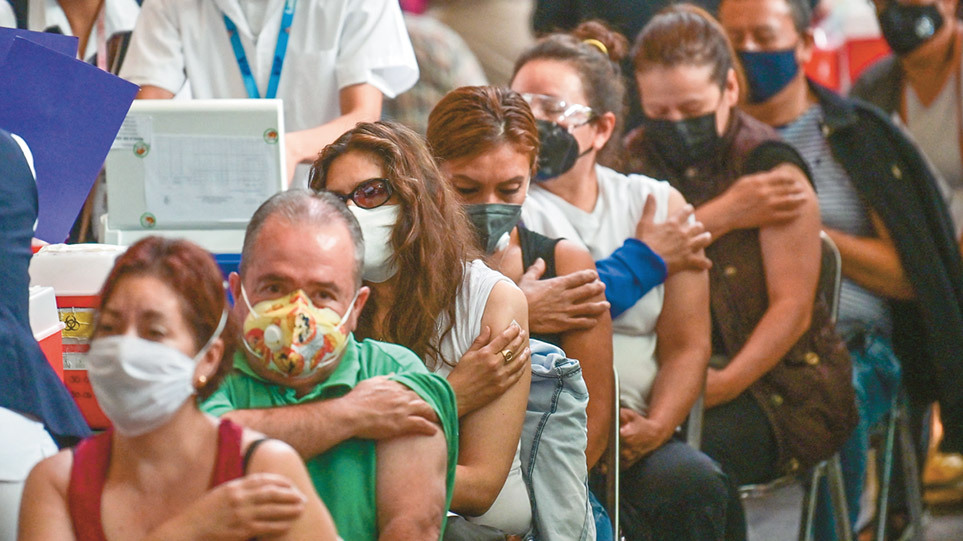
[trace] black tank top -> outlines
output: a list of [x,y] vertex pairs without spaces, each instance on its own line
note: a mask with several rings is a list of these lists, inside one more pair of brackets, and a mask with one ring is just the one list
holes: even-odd
[[[546,267],[541,279],[548,279],[557,277],[555,257],[555,248],[560,239],[553,239],[527,229],[519,224],[518,229],[519,240],[523,261],[523,269],[527,270],[539,258],[543,259]],[[542,334],[532,333],[530,337],[561,347],[560,334]]]

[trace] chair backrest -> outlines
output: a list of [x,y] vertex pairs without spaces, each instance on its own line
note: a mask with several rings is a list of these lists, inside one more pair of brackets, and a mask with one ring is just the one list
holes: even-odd
[[689,414],[688,421],[686,425],[686,441],[688,445],[698,450],[701,446],[701,441],[704,407],[704,388],[703,388],[692,407]]
[[608,467],[606,471],[606,507],[613,524],[613,529],[617,540],[619,536],[620,512],[620,436],[619,432],[620,424],[620,381],[617,369],[613,365],[614,397],[614,411],[609,440],[608,451],[606,459]]
[[817,293],[826,303],[829,308],[831,321],[835,323],[837,321],[841,283],[841,256],[835,244],[825,232],[821,230],[820,234],[822,250],[821,267],[817,289]]

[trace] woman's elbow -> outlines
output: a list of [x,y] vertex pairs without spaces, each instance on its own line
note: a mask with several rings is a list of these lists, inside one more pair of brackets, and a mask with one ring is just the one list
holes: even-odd
[[[496,479],[492,475],[487,478],[479,478],[463,491],[456,490],[456,497],[452,502],[451,507],[452,511],[463,515],[475,517],[480,516],[487,512],[494,503],[504,485],[507,475]],[[456,474],[456,483],[458,482]]]
[[800,337],[810,329],[814,311],[812,303],[808,303],[803,307],[801,309],[801,313],[797,323],[796,331]]
[[892,281],[890,286],[891,290],[888,292],[889,296],[897,300],[907,301],[915,299],[915,289],[905,276],[900,276],[899,279]]
[[442,519],[445,514],[444,506],[434,506],[430,505],[413,513],[406,513],[402,516],[394,517],[381,527],[380,540],[434,539],[439,538]]
[[793,343],[800,338],[808,331],[811,326],[814,310],[812,302],[800,302],[796,301],[788,304],[782,316],[782,319],[789,322],[789,330]]
[[470,516],[480,516],[487,512],[494,503],[501,490],[502,485],[495,486],[495,483],[487,483],[480,486],[469,495],[467,499],[461,507],[460,513]]

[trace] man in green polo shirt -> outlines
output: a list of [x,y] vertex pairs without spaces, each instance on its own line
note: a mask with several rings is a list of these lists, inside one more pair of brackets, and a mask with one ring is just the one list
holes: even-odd
[[292,445],[304,458],[317,491],[334,518],[340,536],[345,540],[440,539],[453,488],[458,439],[457,408],[453,391],[443,378],[428,373],[420,359],[404,347],[371,340],[356,341],[351,334],[370,291],[361,285],[363,243],[356,219],[336,197],[304,191],[288,191],[273,196],[256,211],[246,231],[240,271],[228,278],[235,302],[233,320],[242,324],[239,347],[233,358],[234,370],[203,407],[206,412],[224,416]]

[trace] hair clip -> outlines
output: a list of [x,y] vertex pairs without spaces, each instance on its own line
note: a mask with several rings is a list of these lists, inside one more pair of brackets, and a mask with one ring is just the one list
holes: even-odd
[[597,48],[606,56],[608,56],[608,50],[604,43],[599,40],[593,38],[589,38],[582,41],[582,43],[591,45]]

